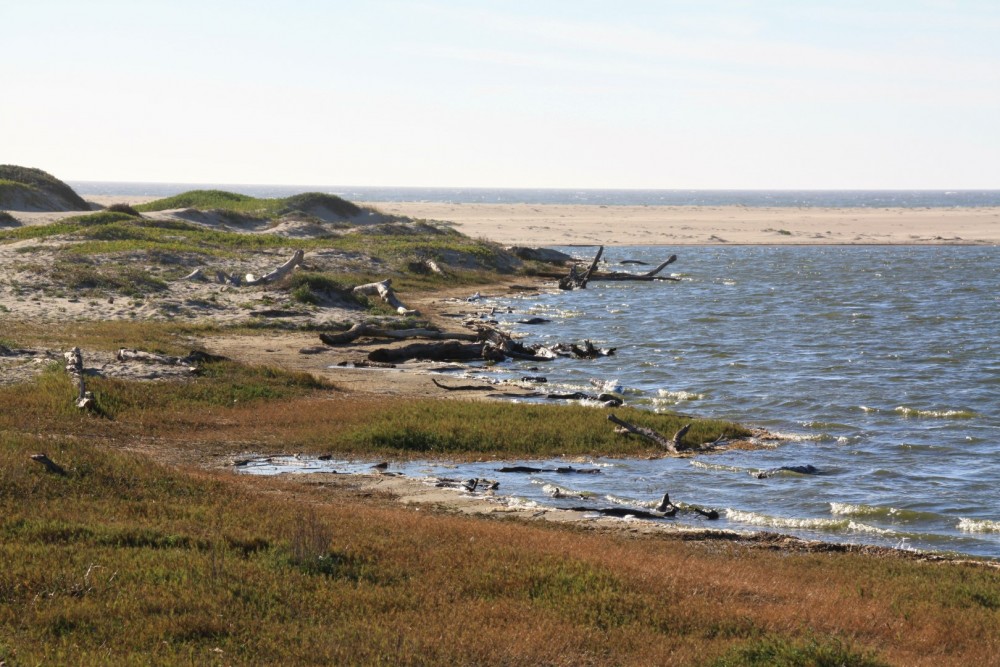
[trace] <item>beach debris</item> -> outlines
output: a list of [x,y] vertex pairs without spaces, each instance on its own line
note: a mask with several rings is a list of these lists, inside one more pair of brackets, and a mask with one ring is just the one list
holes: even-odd
[[546,324],[551,322],[551,320],[545,318],[539,317],[533,317],[525,319],[518,320],[517,324],[530,325],[535,325]]
[[391,286],[391,277],[381,281],[355,286],[351,292],[369,296],[377,295],[386,303],[396,310],[399,315],[407,316],[419,314],[417,310],[409,309],[398,300]]
[[67,472],[64,468],[53,461],[44,453],[30,455],[31,460],[35,461],[43,465],[48,472],[61,476],[66,476]]
[[661,434],[649,428],[635,425],[620,419],[615,414],[608,414],[608,420],[617,425],[629,433],[635,434],[646,438],[657,444],[663,449],[673,454],[680,454],[682,440],[693,424],[688,424],[679,429],[670,440]]
[[468,302],[474,302],[482,299],[483,298],[480,292],[478,291],[472,295],[466,298],[467,303]]
[[378,463],[371,466],[372,469],[378,472],[383,472],[387,470],[389,466],[389,463],[385,461]]
[[759,471],[755,473],[749,473],[759,479],[764,479],[784,472],[788,472],[806,475],[816,475],[820,474],[819,470],[811,464],[807,465],[785,466],[766,470]]

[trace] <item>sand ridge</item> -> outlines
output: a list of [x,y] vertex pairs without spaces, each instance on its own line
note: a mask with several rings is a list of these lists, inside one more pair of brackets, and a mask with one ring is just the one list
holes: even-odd
[[504,244],[533,245],[740,245],[949,244],[994,245],[1000,243],[1000,207],[966,208],[839,208],[711,206],[629,206],[525,204],[469,204],[426,202],[364,203],[386,213],[423,219],[453,222],[458,231],[475,238],[486,238]]

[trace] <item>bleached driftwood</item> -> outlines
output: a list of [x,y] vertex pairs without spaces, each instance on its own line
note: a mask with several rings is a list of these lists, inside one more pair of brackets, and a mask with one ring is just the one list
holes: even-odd
[[382,338],[402,340],[414,338],[421,338],[433,340],[449,340],[472,341],[480,340],[477,333],[447,332],[431,329],[416,328],[412,329],[383,329],[359,322],[346,331],[334,334],[321,333],[319,337],[322,342],[332,346],[350,343],[362,337]]
[[423,263],[431,272],[437,275],[445,276],[446,274],[444,270],[432,259],[426,259]]
[[181,280],[192,280],[203,281],[207,279],[202,269],[199,268],[186,275],[181,278]]
[[355,286],[352,291],[357,294],[361,294],[369,296],[377,295],[386,303],[396,310],[399,315],[414,315],[419,314],[417,310],[409,309],[399,301],[391,287],[391,277],[382,281]]
[[76,407],[80,409],[86,409],[95,407],[92,393],[86,390],[83,364],[82,353],[79,347],[75,347],[63,354],[66,361],[65,371],[78,383],[78,394],[75,403]]
[[56,463],[47,457],[46,453],[41,453],[39,454],[31,455],[31,459],[43,465],[48,472],[62,476],[66,476],[67,474],[66,470]]
[[271,283],[281,279],[288,274],[303,261],[304,253],[303,249],[298,249],[288,261],[269,273],[257,278],[252,274],[245,275],[245,285],[252,286]]

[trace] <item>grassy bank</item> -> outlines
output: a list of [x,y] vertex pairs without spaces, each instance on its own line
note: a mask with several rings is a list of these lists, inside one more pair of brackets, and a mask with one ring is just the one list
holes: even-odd
[[[248,479],[160,465],[143,454],[118,450],[114,437],[92,432],[85,437],[15,433],[0,431],[0,610],[0,659],[8,665],[51,664],[495,664],[928,665],[989,663],[999,647],[1000,575],[981,568],[842,554],[773,552],[732,542],[652,539],[457,517],[402,508],[382,497],[355,493],[348,482],[307,484],[291,480]],[[70,471],[65,477],[48,474],[28,457],[44,449]]]
[[[390,402],[379,396],[346,396],[335,387],[306,374],[222,362],[205,365],[200,376],[184,383],[140,382],[101,378],[88,379],[88,389],[94,393],[98,417],[76,410],[71,403],[76,390],[57,362],[32,383],[0,387],[0,403],[7,408],[0,415],[0,430],[24,434],[38,432],[127,443],[137,439],[152,439],[173,450],[212,456],[236,455],[249,450],[263,453],[290,452],[406,458],[421,457],[477,458],[488,457],[544,457],[566,455],[646,456],[658,453],[645,440],[615,435],[602,411],[579,406],[528,405],[401,398]],[[684,424],[694,422],[684,442],[699,443],[746,434],[745,429],[726,421],[688,418],[624,408],[617,411],[623,418],[665,433],[673,433]]]

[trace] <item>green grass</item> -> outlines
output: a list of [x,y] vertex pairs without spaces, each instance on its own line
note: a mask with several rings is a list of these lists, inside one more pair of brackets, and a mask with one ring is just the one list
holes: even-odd
[[320,193],[304,193],[285,198],[260,198],[218,190],[194,190],[134,207],[141,212],[150,212],[186,208],[192,208],[200,210],[225,210],[265,218],[276,218],[288,213],[299,211],[309,214],[321,207],[343,218],[353,217],[363,211],[359,207],[337,196]]
[[35,195],[43,196],[45,192],[49,193],[61,199],[73,210],[88,210],[89,206],[74,190],[65,183],[40,169],[23,167],[14,165],[0,165],[0,208],[3,208],[4,189],[23,188]]

